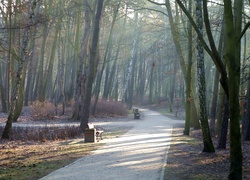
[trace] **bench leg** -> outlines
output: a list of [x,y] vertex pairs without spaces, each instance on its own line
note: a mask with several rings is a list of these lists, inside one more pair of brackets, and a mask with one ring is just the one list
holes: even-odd
[[96,134],[96,138],[99,143],[99,139],[102,140],[103,140],[102,136],[102,132],[97,132]]
[[102,135],[102,133],[100,133],[100,139],[103,140]]

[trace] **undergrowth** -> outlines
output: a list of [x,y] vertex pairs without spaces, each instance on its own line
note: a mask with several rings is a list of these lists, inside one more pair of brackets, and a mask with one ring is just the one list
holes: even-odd
[[[82,131],[81,131],[79,126],[75,126],[71,125],[73,126],[50,126],[30,127],[13,127],[10,135],[10,139],[12,140],[31,141],[39,141],[44,142],[49,141],[71,139],[77,138],[82,136]],[[2,133],[4,129],[4,127],[0,127],[0,133]]]
[[[65,115],[71,117],[73,112],[73,108],[75,107],[75,104],[73,100],[70,101],[64,111],[63,106],[60,104],[56,106],[51,102],[47,100],[42,102],[38,101],[35,101],[30,104],[31,112],[32,119],[37,120],[53,120],[56,116],[61,115]],[[102,116],[108,117],[119,116],[123,116],[127,115],[128,112],[126,106],[122,102],[118,101],[106,100],[102,99],[100,100],[99,100],[96,107],[96,111],[94,116],[99,117],[104,117]],[[93,105],[94,105],[94,101],[92,98],[90,109],[90,114],[92,113]],[[64,114],[60,113],[62,112],[66,112]]]

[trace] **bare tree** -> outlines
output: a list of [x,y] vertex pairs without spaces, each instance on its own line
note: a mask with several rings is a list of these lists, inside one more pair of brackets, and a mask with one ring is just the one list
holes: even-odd
[[15,81],[12,94],[11,96],[11,100],[10,109],[7,122],[3,133],[1,138],[5,138],[7,139],[11,136],[9,136],[12,129],[12,124],[14,117],[15,113],[16,103],[18,99],[19,95],[19,89],[21,85],[22,87],[22,72],[24,67],[24,63],[27,61],[28,57],[27,49],[28,47],[30,36],[29,38],[31,28],[34,24],[34,19],[36,3],[37,3],[36,0],[30,0],[28,4],[28,20],[27,24],[23,30],[23,36],[21,47],[21,56],[19,60],[18,69],[16,73]]

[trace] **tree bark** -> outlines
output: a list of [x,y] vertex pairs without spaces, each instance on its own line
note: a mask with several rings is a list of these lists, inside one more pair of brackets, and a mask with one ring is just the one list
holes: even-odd
[[[192,59],[193,55],[192,50],[193,52],[192,45],[193,44],[192,41],[193,34],[192,31],[192,27],[190,23],[188,23],[188,59],[187,69],[186,82],[186,98],[185,109],[186,113],[185,122],[184,135],[190,135],[190,131],[191,113],[191,102],[194,100],[192,96],[191,98],[191,83],[192,75],[191,77],[192,63]],[[189,0],[189,11],[191,14],[192,10],[192,4],[191,0]]]
[[89,66],[88,71],[86,86],[86,91],[84,97],[83,114],[81,118],[80,129],[84,132],[87,127],[88,121],[89,121],[90,107],[92,91],[92,88],[95,76],[95,69],[97,61],[98,55],[98,48],[99,38],[100,26],[100,22],[103,6],[103,4],[104,0],[99,0],[97,6],[97,10],[96,12],[94,28],[92,40],[90,52]]
[[74,120],[78,120],[82,117],[80,117],[80,112],[83,106],[84,102],[85,85],[86,81],[86,73],[83,67],[86,61],[88,54],[88,49],[90,36],[91,26],[91,20],[90,13],[91,15],[90,6],[88,0],[84,0],[83,2],[84,10],[85,18],[84,16],[85,26],[84,33],[81,45],[81,50],[78,57],[79,61],[77,72],[76,83],[76,89],[75,102],[74,109],[72,117]]
[[22,75],[24,64],[27,61],[28,57],[27,51],[29,40],[29,35],[32,24],[33,26],[34,10],[36,6],[36,1],[34,0],[30,0],[29,3],[30,7],[28,7],[29,9],[28,14],[29,20],[26,26],[23,31],[23,36],[21,50],[21,54],[20,61],[18,65],[18,69],[16,73],[15,82],[11,98],[10,110],[6,124],[4,131],[2,135],[2,138],[9,139],[12,128],[12,123],[14,119],[14,116],[16,107],[16,103],[18,99],[19,95],[19,87],[23,85],[21,79],[22,81]]
[[241,26],[241,18],[240,18],[242,11],[243,4],[243,0],[235,1],[234,9],[239,13],[235,13],[236,18],[234,19],[233,13],[233,9],[231,0],[224,0],[224,8],[226,31],[226,46],[225,59],[228,64],[228,72],[230,81],[229,86],[229,100],[230,122],[230,171],[228,179],[234,180],[237,179],[239,180],[242,179],[242,149],[241,142],[240,121],[239,98],[240,74],[240,42],[239,38],[240,32],[239,22]]
[[223,99],[225,100],[224,104],[223,117],[222,122],[220,126],[220,131],[218,144],[217,148],[220,149],[226,149],[226,145],[228,132],[228,127],[229,111],[229,106],[227,97],[225,97],[225,94]]
[[[203,147],[203,152],[215,152],[210,133],[210,129],[209,129],[207,113],[206,102],[206,87],[205,76],[204,57],[204,50],[199,38],[197,38],[197,71],[199,95],[200,113],[200,120],[202,129],[203,139],[204,149]],[[202,8],[202,0],[196,0],[196,12],[197,26],[201,34],[203,34],[203,27]]]
[[[250,141],[250,80],[248,79],[247,87],[246,104],[246,115],[244,120],[243,121],[243,139],[247,141]],[[250,78],[250,72],[249,75],[248,75]],[[250,71],[250,69],[248,70]],[[244,108],[244,105],[243,106]]]

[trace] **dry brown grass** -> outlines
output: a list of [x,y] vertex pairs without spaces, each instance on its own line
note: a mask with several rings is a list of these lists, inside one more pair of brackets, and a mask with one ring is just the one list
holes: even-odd
[[[51,102],[47,100],[43,102],[37,101],[35,101],[30,104],[31,114],[33,120],[51,120],[55,119],[59,114],[59,117],[62,113],[62,105],[60,104],[56,106]],[[108,117],[125,116],[129,113],[126,107],[122,102],[109,100],[100,99],[97,104],[96,110],[95,117]],[[65,109],[65,115],[71,118],[73,110],[74,106],[74,102],[72,99],[67,105]],[[94,101],[92,98],[90,110],[92,112]]]
[[[44,125],[46,126],[35,127],[25,126],[21,126],[13,127],[11,132],[10,137],[11,140],[30,141],[38,141],[42,142],[54,140],[61,140],[78,138],[83,136],[79,126],[72,126],[74,125],[68,126],[48,126]],[[0,127],[0,135],[3,131],[5,127]]]
[[75,140],[52,141],[41,142],[31,141],[8,141],[0,140],[0,180],[10,180],[8,179],[16,180],[31,180],[38,179],[48,174],[53,171],[62,167],[74,161],[75,160],[88,154],[103,144],[97,143],[84,143],[84,139],[73,139]]
[[[11,140],[0,140],[0,179],[3,180],[30,180],[38,179],[53,171],[62,167],[87,154],[103,145],[102,143],[84,143],[84,139],[79,127],[71,126],[62,126],[52,127],[48,126],[42,127],[22,127],[14,127],[11,136]],[[22,117],[20,122],[31,123],[37,123],[38,119],[42,123],[46,124],[55,121],[60,123],[70,119],[72,115],[73,105],[72,100],[70,104],[66,109],[66,115],[62,116],[58,116],[62,110],[62,105],[54,106],[54,104],[48,101],[42,102],[37,101],[31,103],[30,108],[31,114],[28,110],[22,113]],[[127,115],[127,109],[121,102],[107,101],[102,100],[98,103],[97,110],[97,116],[103,116],[107,117],[112,116],[120,116]],[[105,134],[105,138],[111,138],[126,132],[120,131]],[[6,122],[6,115],[3,116],[1,122]],[[0,127],[0,135],[3,131],[3,127]]]
[[30,106],[31,110],[31,114],[33,119],[36,120],[43,120],[52,119],[54,118],[56,114],[56,110],[54,104],[49,101],[45,100],[47,101],[39,102],[41,101],[36,101],[32,102]]

